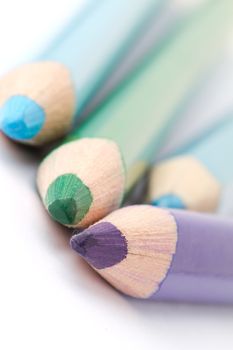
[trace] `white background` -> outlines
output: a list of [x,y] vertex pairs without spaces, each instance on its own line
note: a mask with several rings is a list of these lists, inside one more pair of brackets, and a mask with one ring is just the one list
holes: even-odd
[[[87,349],[131,349],[192,350],[196,349],[215,350],[233,348],[233,308],[220,306],[164,304],[136,300],[124,297],[115,291],[102,280],[77,256],[69,248],[69,232],[52,222],[45,213],[35,189],[35,176],[38,159],[36,152],[11,143],[1,135],[0,140],[0,205],[1,219],[0,234],[0,349],[34,350]],[[21,0],[9,0],[0,4],[0,71],[3,72],[11,66],[34,53],[48,36],[53,34],[61,23],[70,16],[77,6],[78,0],[43,1]]]

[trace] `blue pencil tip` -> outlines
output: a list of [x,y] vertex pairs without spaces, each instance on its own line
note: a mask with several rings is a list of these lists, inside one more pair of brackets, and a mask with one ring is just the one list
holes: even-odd
[[42,128],[45,121],[45,113],[42,107],[39,106],[36,102],[29,98],[21,95],[17,95],[9,98],[0,109],[0,126],[2,131],[9,137],[15,140],[30,140],[38,134]]
[[177,195],[171,194],[166,194],[162,196],[154,200],[153,200],[151,204],[154,206],[156,206],[164,208],[183,209],[186,209],[186,207],[182,200]]

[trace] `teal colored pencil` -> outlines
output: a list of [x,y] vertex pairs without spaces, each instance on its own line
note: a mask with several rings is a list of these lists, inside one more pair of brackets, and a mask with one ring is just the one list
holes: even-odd
[[94,115],[92,120],[89,119],[67,139],[65,144],[59,147],[46,157],[39,168],[37,182],[39,192],[46,208],[54,219],[67,226],[80,227],[86,226],[102,217],[120,205],[124,192],[129,190],[149,166],[162,139],[171,126],[176,116],[175,112],[187,98],[211,65],[215,63],[221,53],[221,48],[225,46],[227,35],[232,26],[233,4],[230,0],[212,1],[207,4],[199,11],[192,16],[164,46],[159,55],[153,55],[131,80],[121,89]]
[[162,0],[133,0],[133,7],[131,1],[119,0],[94,0],[89,2],[86,9],[70,24],[35,62],[27,64],[15,69],[3,77],[0,82],[0,123],[2,131],[9,137],[17,141],[37,145],[43,144],[59,137],[68,132],[73,124],[75,119],[87,104],[91,97],[130,49],[130,45],[135,41],[137,36],[140,35],[152,14],[156,15]]
[[233,118],[231,114],[220,126],[214,128],[207,135],[196,142],[183,152],[175,157],[165,160],[155,166],[151,173],[149,185],[149,199],[154,205],[164,207],[171,207],[201,211],[214,212],[218,208],[222,188],[233,180],[233,164],[232,159],[233,137]]

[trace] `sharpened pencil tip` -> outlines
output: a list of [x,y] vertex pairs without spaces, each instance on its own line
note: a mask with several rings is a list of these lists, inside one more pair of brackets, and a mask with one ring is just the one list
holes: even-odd
[[186,209],[186,207],[181,198],[176,195],[172,194],[166,194],[152,201],[151,205],[163,208],[183,209]]
[[87,214],[92,203],[92,197],[91,193],[89,189],[76,175],[72,174],[65,174],[56,178],[50,185],[47,192],[45,203],[47,207],[50,214],[54,220],[64,225],[68,225],[72,226],[80,222],[85,216]]
[[113,225],[107,222],[102,222],[92,226],[84,231],[75,235],[71,239],[70,244],[73,250],[83,257],[88,263],[97,269],[102,269],[113,266],[125,259],[127,255],[127,243],[125,238],[121,232]]
[[64,224],[71,225],[74,221],[77,212],[77,208],[75,200],[72,198],[66,198],[62,199],[54,200],[48,207],[49,212],[53,219],[59,222]]
[[43,126],[45,121],[45,113],[43,109],[36,102],[29,98],[21,95],[17,95],[9,98],[0,109],[0,123],[2,131],[9,137],[15,140],[29,140],[36,136],[39,133]]

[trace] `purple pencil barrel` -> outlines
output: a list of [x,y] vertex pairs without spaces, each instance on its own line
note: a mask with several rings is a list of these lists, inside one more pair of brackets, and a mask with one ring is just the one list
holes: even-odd
[[222,218],[215,216],[181,211],[173,209],[171,213],[175,219],[177,226],[177,241],[176,250],[170,267],[166,277],[161,284],[159,290],[153,294],[152,298],[158,300],[168,300],[192,302],[206,302],[233,303],[233,220]]

